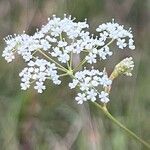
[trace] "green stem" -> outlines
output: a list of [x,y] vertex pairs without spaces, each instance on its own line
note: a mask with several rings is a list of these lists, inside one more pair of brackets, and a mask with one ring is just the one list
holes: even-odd
[[104,47],[109,45],[116,39],[111,39],[111,41],[107,43]]
[[65,73],[58,76],[62,77],[69,75],[67,74],[69,73]]
[[71,70],[69,63],[67,61],[67,66],[68,70]]
[[51,58],[44,53],[43,51],[39,50],[38,51],[48,59],[54,63],[62,69],[62,71],[67,72],[69,71],[64,67]]
[[71,51],[70,58],[70,68],[72,71],[72,64],[73,58],[72,60],[73,54]]
[[115,118],[110,114],[105,105],[103,108],[101,105],[96,102],[93,102],[98,108],[102,110],[102,111],[108,118],[122,129],[127,133],[129,134],[127,135],[129,135],[138,141],[142,144],[149,149],[150,149],[150,144],[146,142],[142,139],[139,137],[134,133],[126,127]]
[[[68,70],[71,70],[70,65],[69,67],[69,62],[67,62],[67,66]],[[60,36],[60,40],[63,41],[63,39],[65,42],[65,38],[64,40],[63,38],[61,33]],[[62,47],[62,50],[65,51],[64,47]]]
[[74,71],[75,71],[85,64],[87,60],[85,59],[79,63],[73,70]]

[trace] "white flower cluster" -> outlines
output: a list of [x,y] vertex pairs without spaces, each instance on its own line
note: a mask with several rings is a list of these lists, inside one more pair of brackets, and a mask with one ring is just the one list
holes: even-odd
[[21,78],[22,83],[21,84],[21,89],[24,90],[28,89],[30,87],[31,83],[35,83],[34,82],[37,84],[33,87],[40,93],[42,93],[46,88],[44,84],[44,82],[46,79],[50,79],[52,80],[54,84],[60,84],[61,82],[58,78],[60,77],[57,74],[56,68],[57,70],[57,68],[54,63],[47,62],[46,60],[42,59],[38,59],[35,61],[31,61],[28,63],[28,67],[25,67],[19,75]]
[[[17,52],[19,54],[23,53],[23,57],[25,58],[25,55],[27,59],[30,59],[31,57],[27,52],[27,50],[25,50],[28,46],[27,47],[28,43],[28,42],[30,38],[29,36],[25,34],[20,35],[16,35],[15,33],[14,37],[11,35],[8,36],[4,39],[7,45],[3,52],[2,56],[5,57],[5,58],[7,62],[11,62],[14,58],[15,60],[15,56],[14,53]],[[30,50],[29,53],[31,53]],[[24,51],[24,53],[22,52]],[[23,49],[24,47],[24,50]]]
[[75,18],[72,19],[71,16],[64,15],[64,18],[62,19],[53,15],[53,17],[48,19],[48,23],[41,28],[41,29],[36,31],[34,35],[30,36],[24,33],[21,35],[16,35],[12,36],[10,35],[5,38],[6,46],[4,50],[2,55],[6,60],[7,62],[11,62],[17,54],[21,55],[27,65],[20,74],[21,80],[21,89],[25,90],[30,87],[31,83],[35,83],[34,87],[40,94],[45,88],[44,81],[47,79],[51,79],[54,84],[59,84],[62,82],[58,79],[62,75],[61,71],[65,72],[64,74],[75,76],[72,83],[68,84],[72,88],[78,85],[83,93],[78,93],[78,97],[75,97],[79,104],[86,100],[90,100],[95,101],[97,96],[101,99],[102,102],[106,103],[109,101],[108,97],[108,93],[102,91],[99,95],[95,89],[100,85],[103,87],[108,86],[112,83],[108,78],[107,75],[97,70],[93,69],[89,71],[85,69],[84,71],[78,72],[72,68],[72,60],[73,54],[78,54],[85,53],[80,57],[85,56],[82,61],[92,64],[97,62],[98,58],[101,60],[105,60],[114,53],[110,49],[110,44],[114,41],[116,41],[116,45],[120,48],[123,49],[128,46],[131,50],[135,48],[134,44],[133,37],[131,30],[125,30],[123,26],[118,24],[113,21],[105,24],[100,25],[96,30],[99,34],[99,36],[95,36],[90,34],[87,30],[89,27],[86,20],[82,22],[75,22]]
[[[32,53],[36,50],[41,49],[48,52],[52,57],[56,57],[60,63],[65,63],[70,60],[70,53],[76,53],[78,54],[84,51],[88,52],[87,53],[86,59],[88,63],[93,64],[91,63],[96,63],[97,54],[101,59],[106,59],[107,57],[112,55],[112,50],[111,52],[108,43],[106,43],[108,39],[117,40],[117,43],[118,47],[122,49],[128,45],[130,49],[134,49],[136,47],[132,44],[134,43],[133,38],[133,36],[130,30],[128,31],[124,29],[124,27],[118,24],[113,22],[100,25],[95,31],[100,32],[100,36],[95,38],[92,37],[88,31],[85,30],[90,26],[85,22],[74,22],[74,20],[72,20],[70,16],[67,19],[66,14],[63,19],[61,19],[55,16],[54,15],[52,19],[47,19],[49,20],[47,24],[41,28],[41,30],[36,32],[33,36],[29,36],[25,34],[15,36],[14,39],[11,35],[4,39],[7,45],[7,46],[3,52],[3,57],[9,62],[10,62],[15,58],[14,53],[17,52],[17,53],[22,55],[26,62],[33,58],[32,57]],[[126,38],[128,37],[129,39],[128,44]]]
[[108,23],[103,23],[102,25],[98,25],[100,26],[95,30],[98,32],[100,32],[100,37],[105,41],[110,38],[116,40],[117,40],[117,46],[121,49],[123,49],[128,46],[131,50],[135,49],[133,38],[133,37],[132,33],[130,29],[128,31],[124,29],[124,26],[114,22],[114,19],[113,21]]
[[72,83],[69,83],[69,87],[72,89],[76,87],[79,87],[81,91],[81,93],[78,93],[76,98],[74,99],[79,103],[77,104],[81,104],[85,101],[90,100],[94,102],[94,100],[95,102],[98,96],[100,99],[103,103],[107,103],[109,100],[108,95],[109,94],[103,91],[101,93],[97,92],[101,89],[99,88],[106,88],[106,87],[111,85],[112,82],[104,72],[99,72],[99,70],[95,70],[95,69],[90,70],[84,69],[83,71],[79,71],[75,73],[75,76]]

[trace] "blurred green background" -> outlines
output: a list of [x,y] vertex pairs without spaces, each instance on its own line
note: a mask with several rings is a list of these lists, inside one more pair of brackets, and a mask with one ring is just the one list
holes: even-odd
[[[74,100],[75,92],[69,90],[67,83],[70,79],[64,78],[63,84],[59,87],[47,83],[47,90],[42,94],[37,94],[32,88],[25,92],[20,90],[18,73],[20,72],[24,65],[20,59],[16,59],[13,63],[7,64],[1,56],[0,61],[0,150],[145,150],[145,148],[127,135],[115,125],[110,122],[96,107],[86,103],[83,105],[78,105]],[[123,51],[119,51],[114,47],[112,48],[115,54],[107,63],[105,63],[108,68],[109,73],[118,61],[127,56],[133,56],[135,63],[135,67],[133,77],[126,77],[122,76],[115,80],[110,97],[111,97],[111,101],[108,106],[109,109],[114,116],[141,137],[150,143],[150,67],[150,8],[150,0],[0,0],[0,52],[2,52],[5,46],[4,43],[3,38],[9,34],[20,33],[24,30],[29,34],[33,34],[38,26],[38,28],[47,22],[47,18],[54,14],[61,16],[65,13],[70,14],[78,20],[83,20],[88,17],[88,21],[91,27],[91,33],[100,24],[104,22],[109,21],[113,18],[119,23],[132,28],[135,39],[136,51],[131,51],[127,50]],[[101,70],[102,64],[100,62],[97,67]]]

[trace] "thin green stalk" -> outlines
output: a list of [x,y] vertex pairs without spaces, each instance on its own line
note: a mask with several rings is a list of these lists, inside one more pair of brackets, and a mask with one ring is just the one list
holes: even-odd
[[39,50],[38,51],[48,59],[54,63],[61,68],[62,68],[62,71],[67,72],[69,71],[64,67],[51,58],[44,53],[43,51]]
[[111,41],[109,42],[104,46],[103,47],[110,45],[115,39],[111,39]]
[[36,49],[32,54],[32,57],[37,51]]
[[73,70],[74,71],[75,71],[85,64],[87,60],[85,59],[79,63]]
[[65,73],[65,74],[58,75],[61,77],[67,76],[68,74],[69,73]]
[[113,123],[114,123],[122,129],[129,135],[138,141],[142,144],[149,149],[150,149],[150,144],[145,141],[139,137],[134,133],[126,127],[115,118],[110,114],[105,105],[103,108],[101,105],[96,102],[92,102],[108,117]]
[[68,70],[71,70],[69,63],[70,62],[67,62],[67,66]]
[[[59,36],[61,41],[63,41],[63,39],[65,42],[65,38],[64,40],[63,38],[61,33],[60,36]],[[70,65],[69,67],[69,62],[67,62],[67,66],[68,70],[71,70]],[[63,46],[62,48],[63,52],[65,50]]]
[[71,51],[70,58],[70,68],[72,71],[72,64],[73,58],[72,60],[73,56],[73,53]]

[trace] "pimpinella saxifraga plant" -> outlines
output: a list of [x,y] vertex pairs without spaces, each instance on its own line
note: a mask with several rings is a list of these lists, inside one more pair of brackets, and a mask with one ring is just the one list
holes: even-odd
[[[65,15],[63,19],[60,18],[53,15],[53,17],[48,19],[48,23],[40,28],[42,29],[36,31],[34,35],[30,36],[25,33],[18,35],[15,34],[14,36],[10,35],[5,38],[6,46],[2,55],[8,63],[14,60],[16,55],[20,55],[26,63],[26,67],[21,71],[19,75],[21,79],[21,89],[24,90],[28,89],[32,84],[38,93],[42,93],[46,88],[44,82],[51,79],[54,84],[60,85],[62,81],[60,77],[67,76],[71,77],[72,81],[67,85],[72,89],[76,88],[79,92],[77,94],[75,99],[79,105],[86,101],[91,101],[106,114],[107,117],[119,126],[136,139],[150,149],[150,145],[141,139],[115,119],[108,111],[106,105],[109,101],[109,95],[112,83],[116,77],[122,74],[129,76],[132,75],[131,71],[133,70],[134,64],[132,57],[128,57],[124,59],[115,66],[114,69],[110,75],[108,75],[105,67],[101,70],[94,68],[94,64],[101,61],[108,59],[114,53],[111,51],[110,44],[115,43],[118,48],[124,50],[122,49],[128,48],[132,50],[135,49],[133,37],[131,30],[132,29],[126,30],[123,25],[120,25],[112,20],[112,22],[104,23],[98,26],[96,30],[99,36],[95,36],[88,31],[89,26],[86,20],[83,22],[76,22],[75,19]],[[76,66],[73,62],[75,54],[79,56],[81,60]],[[101,106],[97,101],[101,101]],[[89,64],[86,69],[86,64]]]

